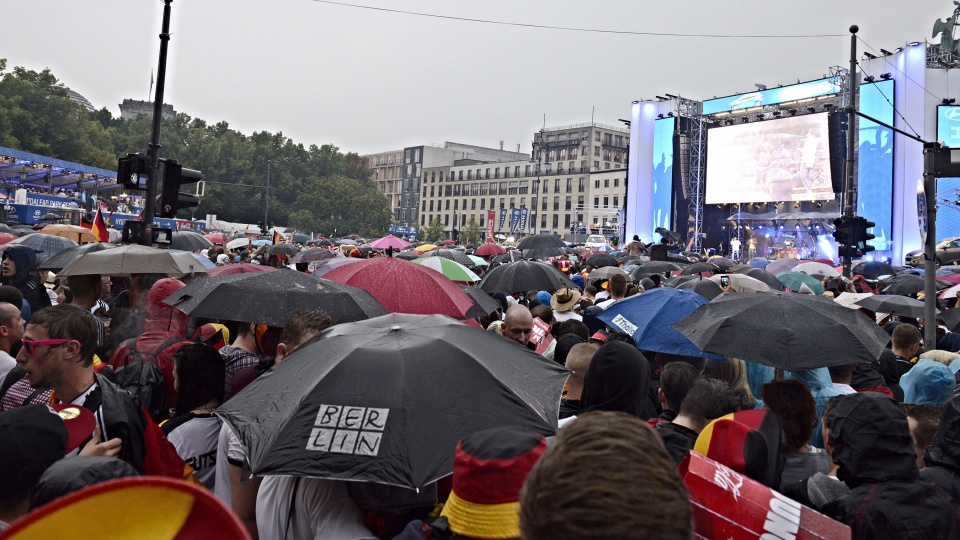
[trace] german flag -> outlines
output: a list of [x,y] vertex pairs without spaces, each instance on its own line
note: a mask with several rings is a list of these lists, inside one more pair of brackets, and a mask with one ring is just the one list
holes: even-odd
[[281,234],[278,231],[274,230],[272,239],[272,243],[274,244],[278,244],[283,243],[283,238]]
[[109,235],[107,231],[107,226],[99,208],[98,209],[92,223],[81,221],[81,226],[90,229],[92,233],[96,236],[99,242],[109,242]]

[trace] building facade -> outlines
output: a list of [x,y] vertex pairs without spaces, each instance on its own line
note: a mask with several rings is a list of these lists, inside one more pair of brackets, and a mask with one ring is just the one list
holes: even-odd
[[[142,114],[152,116],[154,111],[154,103],[150,101],[146,101],[129,99],[124,99],[119,106],[121,114],[120,119],[125,120],[132,119]],[[177,114],[172,105],[168,104],[163,104],[161,110],[161,117],[165,119],[175,116]]]
[[372,170],[373,178],[378,188],[389,200],[394,221],[399,221],[399,210],[401,203],[403,159],[403,149],[381,153],[364,155],[363,158],[367,159],[369,168]]
[[[473,220],[482,228],[486,227],[489,211],[494,211],[494,229],[499,234],[516,236],[543,232],[560,234],[573,241],[583,240],[588,232],[597,232],[601,226],[608,236],[614,236],[625,195],[628,131],[623,128],[590,123],[544,129],[534,135],[531,154],[509,161],[482,160],[482,156],[458,160],[451,165],[424,167],[420,179],[418,226],[424,227],[439,217],[449,238]],[[511,228],[513,209],[518,209],[526,215],[526,228],[520,230],[522,221]]]

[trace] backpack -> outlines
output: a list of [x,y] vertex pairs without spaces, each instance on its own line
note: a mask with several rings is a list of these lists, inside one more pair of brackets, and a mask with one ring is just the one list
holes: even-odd
[[166,390],[164,377],[159,365],[157,356],[168,347],[173,344],[184,340],[180,337],[170,337],[151,353],[143,353],[136,348],[136,337],[125,341],[129,351],[123,366],[115,370],[117,385],[136,399],[141,407],[146,410],[154,422],[159,422],[167,418]]

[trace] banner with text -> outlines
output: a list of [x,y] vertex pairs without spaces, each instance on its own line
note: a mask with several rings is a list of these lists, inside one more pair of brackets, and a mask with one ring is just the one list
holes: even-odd
[[520,209],[516,208],[511,208],[510,225],[510,232],[513,233],[515,232],[519,222],[520,218]]
[[500,210],[499,221],[499,225],[498,230],[502,230],[503,227],[506,219],[507,213],[507,212],[506,208],[501,208]]
[[525,206],[520,209],[520,231],[525,232],[527,228],[528,218],[528,210]]
[[488,210],[487,212],[486,233],[486,237],[485,241],[488,243],[494,242],[494,234],[495,212],[492,210]]

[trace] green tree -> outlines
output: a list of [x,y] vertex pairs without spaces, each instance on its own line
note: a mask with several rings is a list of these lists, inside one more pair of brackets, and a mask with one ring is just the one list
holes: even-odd
[[480,240],[482,232],[478,224],[472,215],[466,226],[460,236],[462,242],[468,244],[477,244]]
[[426,228],[422,229],[422,239],[428,242],[437,242],[443,239],[445,235],[444,226],[438,215],[434,220],[430,222]]

